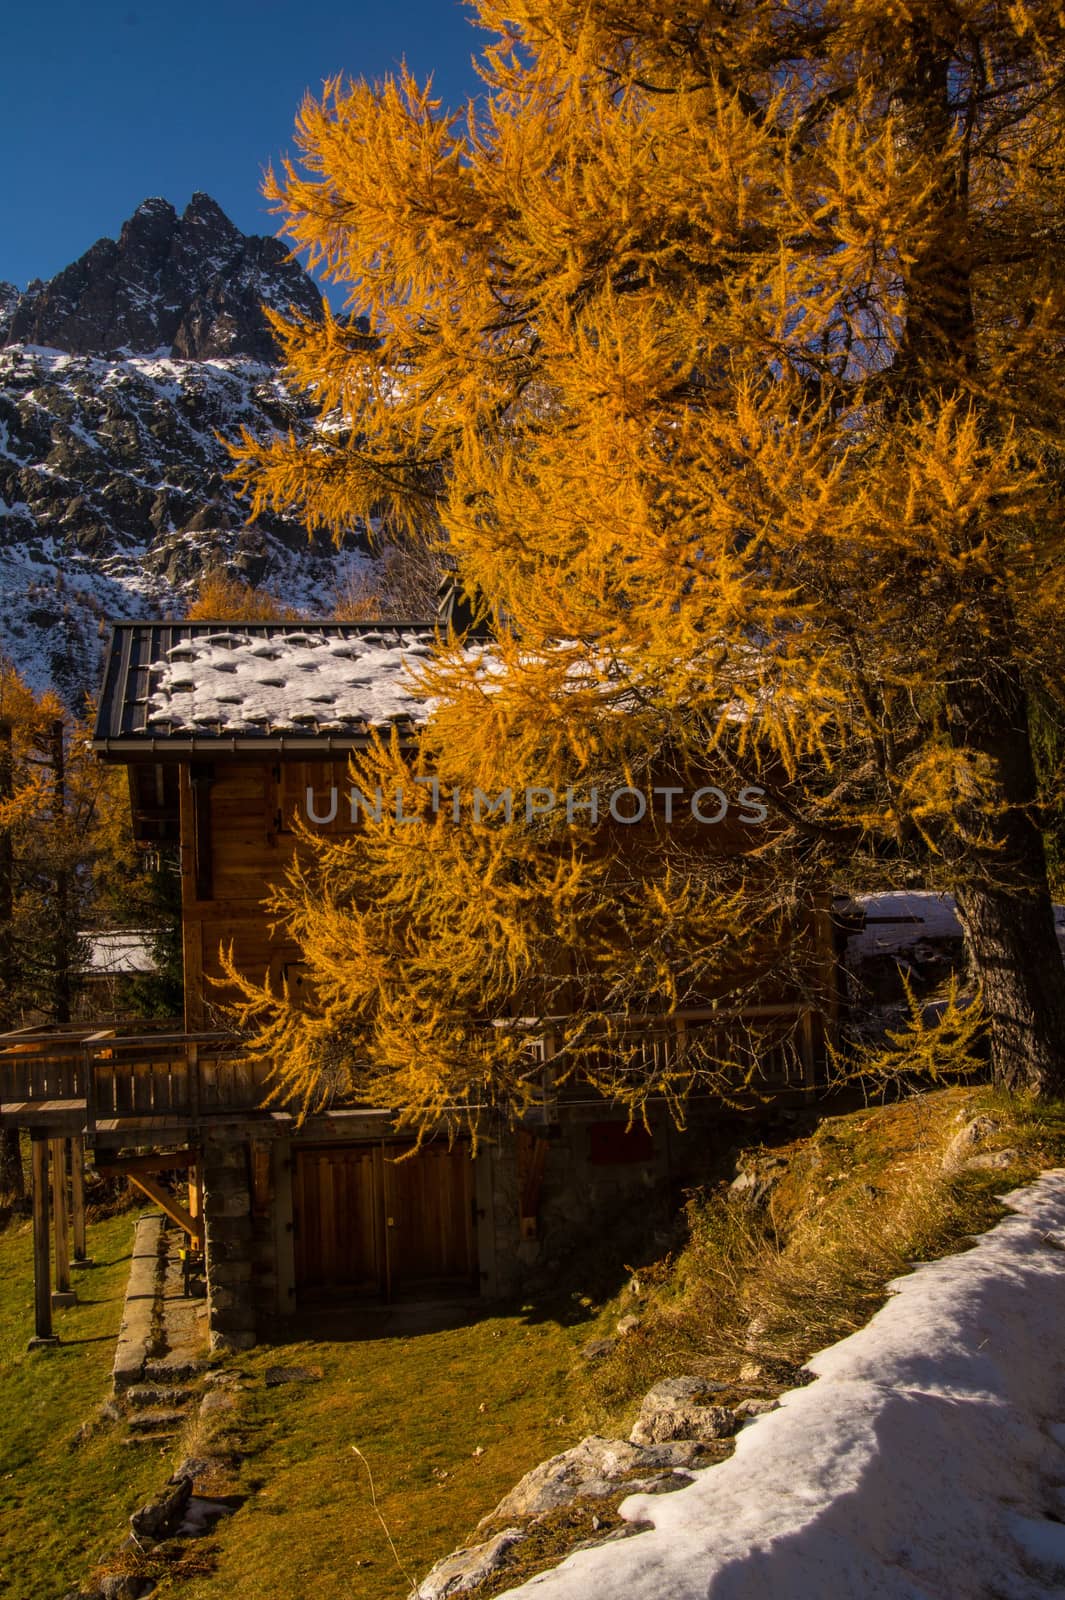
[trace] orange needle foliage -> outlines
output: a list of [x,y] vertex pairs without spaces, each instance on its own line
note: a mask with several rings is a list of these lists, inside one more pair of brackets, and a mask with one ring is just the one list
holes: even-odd
[[[443,645],[426,683],[436,700],[423,755],[446,788],[699,780],[764,785],[773,819],[753,854],[698,851],[666,829],[608,833],[553,824],[410,830],[383,820],[346,846],[325,845],[277,904],[303,943],[316,999],[303,1013],[249,986],[246,1004],[295,1082],[311,1087],[334,1058],[370,1093],[435,1115],[443,1106],[524,1093],[520,1035],[498,1018],[570,1010],[567,1038],[587,1035],[586,1016],[668,1010],[736,975],[733,998],[752,998],[751,964],[819,881],[845,889],[914,881],[957,891],[1002,1079],[1042,1091],[1065,1088],[1065,984],[1053,932],[1027,719],[1030,695],[1063,716],[1061,608],[1065,595],[1061,419],[1064,414],[1065,15],[1053,0],[689,4],[671,0],[477,0],[485,95],[455,117],[407,74],[378,86],[336,81],[298,117],[299,157],[267,182],[293,244],[349,291],[348,308],[370,322],[274,320],[291,377],[345,423],[309,448],[292,437],[234,447],[255,511],[300,503],[311,526],[340,532],[359,516],[444,547],[499,636],[492,670],[454,641]],[[601,1086],[628,1099],[687,1088],[620,1052]],[[396,752],[377,751],[362,781],[395,777]]]

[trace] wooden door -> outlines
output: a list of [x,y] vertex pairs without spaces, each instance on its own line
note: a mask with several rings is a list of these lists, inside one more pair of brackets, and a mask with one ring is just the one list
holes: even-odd
[[467,1146],[433,1143],[401,1160],[396,1158],[413,1147],[390,1147],[385,1151],[384,1188],[389,1278],[391,1295],[426,1293],[474,1283],[476,1262],[473,1222],[472,1165]]
[[296,1151],[293,1179],[294,1250],[296,1287],[299,1295],[312,1298],[340,1293],[377,1297],[384,1293],[386,1277],[381,1198],[381,1154],[378,1146],[304,1148]]
[[472,1163],[466,1145],[431,1144],[404,1160],[396,1159],[414,1148],[410,1144],[380,1143],[373,1145],[307,1147],[296,1150],[293,1179],[295,1271],[297,1295],[305,1299],[358,1295],[381,1298],[428,1296],[476,1287],[476,1252],[473,1219]]

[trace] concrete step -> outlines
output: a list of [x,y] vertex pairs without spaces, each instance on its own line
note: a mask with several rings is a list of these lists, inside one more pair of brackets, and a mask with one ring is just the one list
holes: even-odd
[[186,1414],[181,1411],[158,1409],[147,1409],[133,1413],[128,1419],[130,1434],[151,1434],[156,1435],[163,1430],[180,1428],[187,1420]]
[[160,1407],[173,1409],[186,1405],[192,1396],[191,1388],[175,1387],[147,1384],[137,1384],[125,1390],[125,1400],[130,1407],[139,1410],[152,1407]]

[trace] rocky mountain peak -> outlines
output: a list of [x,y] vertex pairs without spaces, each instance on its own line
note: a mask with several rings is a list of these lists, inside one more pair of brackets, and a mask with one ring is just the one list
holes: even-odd
[[18,289],[15,285],[5,281],[0,281],[0,345],[6,341],[6,334],[16,306],[20,298]]
[[164,352],[178,358],[203,360],[244,355],[271,362],[277,354],[261,308],[264,302],[283,310],[291,305],[304,315],[321,316],[322,304],[318,290],[277,239],[243,234],[208,194],[195,192],[181,217],[164,197],[146,198],[123,225],[117,241],[105,237],[47,283],[5,299],[12,286],[0,286],[0,344],[34,344],[81,355],[115,356]]

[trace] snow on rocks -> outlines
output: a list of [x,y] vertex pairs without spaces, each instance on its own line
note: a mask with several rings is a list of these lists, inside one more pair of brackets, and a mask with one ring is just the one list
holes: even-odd
[[820,1381],[782,1396],[780,1408],[743,1427],[733,1456],[667,1498],[634,1495],[621,1504],[625,1519],[652,1525],[637,1537],[574,1553],[560,1566],[506,1593],[532,1600],[583,1600],[623,1594],[626,1600],[941,1600],[975,1600],[993,1593],[1007,1600],[1060,1600],[1065,1580],[1065,1535],[1057,1492],[1065,1479],[1065,1351],[1060,1337],[1065,1303],[1065,1171],[1056,1171],[1004,1199],[1012,1213],[966,1252],[923,1266],[892,1284],[892,1297],[866,1327],[808,1362]]
[[642,1479],[641,1487],[649,1487],[652,1480],[688,1469],[699,1463],[699,1445],[689,1440],[649,1449],[630,1442],[589,1436],[574,1447],[532,1468],[481,1523],[478,1530],[504,1522],[539,1516],[578,1499],[606,1499],[628,1481]]

